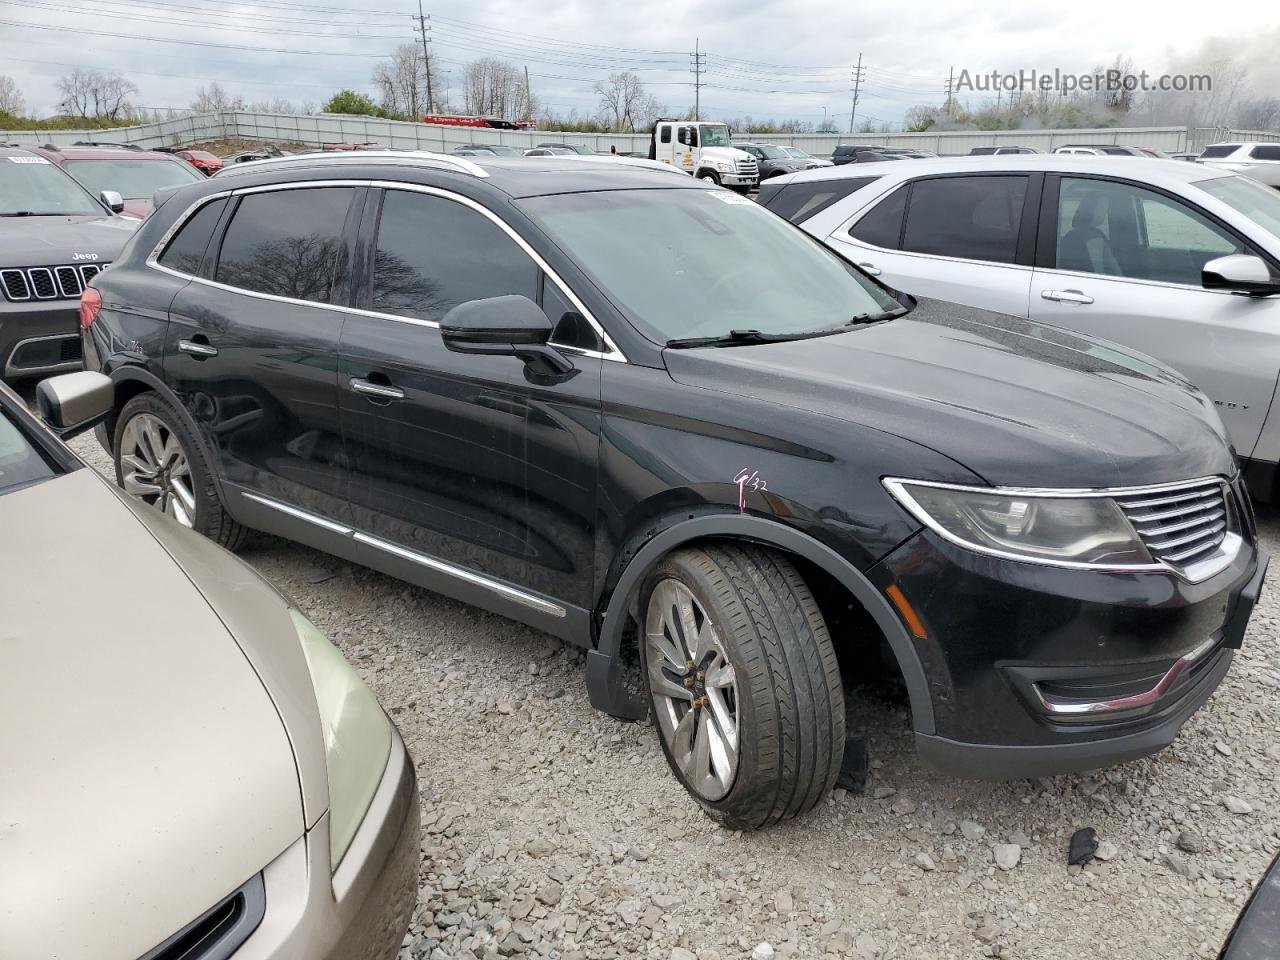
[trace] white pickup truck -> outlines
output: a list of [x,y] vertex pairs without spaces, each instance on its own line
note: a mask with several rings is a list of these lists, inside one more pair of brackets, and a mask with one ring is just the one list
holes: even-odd
[[759,176],[757,161],[747,152],[732,146],[728,125],[720,123],[663,119],[656,122],[652,130],[649,158],[670,164],[696,177],[744,191],[758,184]]

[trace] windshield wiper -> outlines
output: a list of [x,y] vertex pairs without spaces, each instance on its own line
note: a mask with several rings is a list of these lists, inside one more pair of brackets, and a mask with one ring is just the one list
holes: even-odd
[[755,329],[734,329],[723,335],[673,339],[666,341],[665,346],[674,349],[680,349],[707,346],[727,346],[779,342],[798,339],[814,335],[810,333],[788,334],[768,334]]
[[47,216],[56,216],[63,215],[59,212],[45,212],[24,210],[18,211],[0,213],[0,217],[24,217]]
[[845,325],[856,325],[868,323],[873,323],[895,318],[903,315],[909,312],[907,307],[903,306],[899,306],[880,313],[866,313],[858,314],[850,318]]

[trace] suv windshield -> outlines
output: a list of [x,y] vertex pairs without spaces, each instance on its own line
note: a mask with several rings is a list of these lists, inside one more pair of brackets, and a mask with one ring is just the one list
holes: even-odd
[[1280,192],[1251,178],[1235,175],[1208,179],[1196,182],[1195,186],[1236,210],[1280,238]]
[[713,147],[717,146],[726,147],[731,145],[729,128],[722,124],[699,124],[700,145],[704,147]]
[[50,464],[19,429],[0,405],[0,495],[21,487],[53,477],[55,472]]
[[787,155],[781,148],[771,145],[754,146],[751,151],[764,158],[772,160],[781,159],[788,159]]
[[156,191],[168,187],[177,186],[204,179],[188,165],[167,160],[119,159],[66,160],[65,168],[82,184],[96,195],[107,189],[119,192],[124,199],[150,199]]
[[584,269],[639,330],[655,341],[725,335],[735,329],[750,329],[766,335],[796,335],[837,328],[856,319],[876,318],[902,308],[889,294],[808,235],[744,197],[719,189],[646,189],[557,195],[525,199],[519,204]]
[[0,157],[0,216],[24,216],[105,215],[105,209],[71,177],[43,158],[32,156]]

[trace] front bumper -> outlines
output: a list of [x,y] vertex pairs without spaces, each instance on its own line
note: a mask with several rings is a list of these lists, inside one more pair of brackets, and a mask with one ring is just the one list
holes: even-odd
[[1070,570],[979,555],[947,543],[926,530],[906,543],[871,572],[882,592],[896,584],[919,618],[913,641],[926,674],[936,727],[915,732],[920,758],[943,772],[965,778],[1008,779],[1094,769],[1148,755],[1170,744],[1185,721],[1207,700],[1229,669],[1234,649],[1239,647],[1266,570],[1268,557],[1246,539],[1230,566],[1203,582],[1193,584],[1172,573],[1123,573]]
[[399,734],[394,731],[390,760],[366,816],[336,872],[330,878],[327,815],[264,869],[266,912],[259,926],[236,952],[234,960],[392,960],[400,948],[417,898],[420,830],[419,800],[413,765]]
[[758,177],[754,176],[735,173],[719,173],[720,178],[722,185],[729,186],[736,186],[753,187],[757,185]]
[[79,333],[78,300],[43,300],[11,302],[0,299],[0,377],[7,381],[14,381],[81,369],[81,347]]

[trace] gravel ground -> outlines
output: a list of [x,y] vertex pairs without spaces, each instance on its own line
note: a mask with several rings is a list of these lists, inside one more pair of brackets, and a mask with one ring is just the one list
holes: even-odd
[[[535,631],[288,542],[262,537],[241,554],[284,590],[342,648],[395,718],[417,763],[424,809],[420,901],[400,959],[524,955],[564,958],[655,957],[670,960],[801,958],[1166,958],[1215,956],[1248,894],[1280,846],[1279,593],[1265,589],[1241,654],[1218,692],[1164,753],[1100,773],[994,785],[943,778],[920,767],[914,756],[904,701],[889,696],[871,699],[865,711],[872,769],[865,795],[834,794],[812,814],[776,829],[744,835],[722,830],[707,820],[671,777],[651,726],[621,724],[591,710],[584,691],[582,655]],[[1109,859],[1081,869],[1064,863],[1069,836],[1085,825],[1095,827]],[[1266,511],[1260,521],[1267,550],[1280,549],[1280,515]],[[92,437],[75,442],[78,451],[102,470],[109,464]]]

